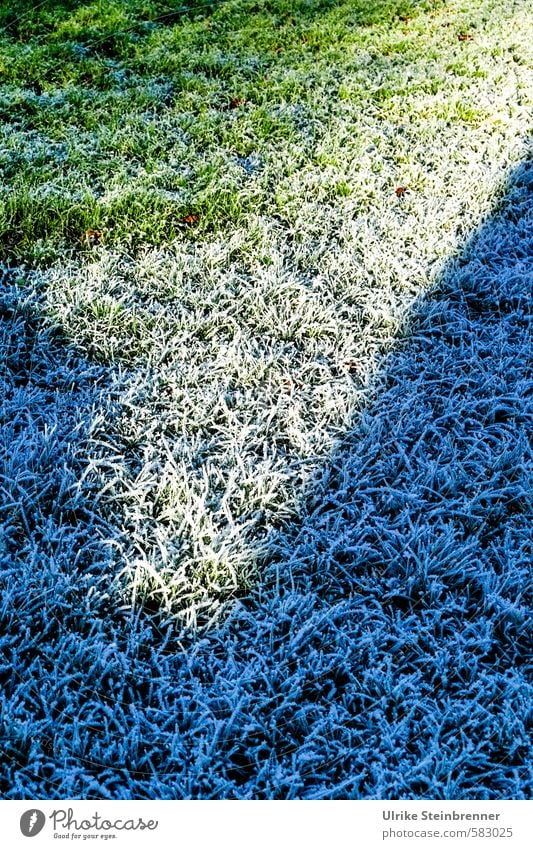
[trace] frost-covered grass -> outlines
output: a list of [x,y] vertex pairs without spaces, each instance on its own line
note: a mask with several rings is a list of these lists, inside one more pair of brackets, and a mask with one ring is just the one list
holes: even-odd
[[[532,18],[526,2],[230,2],[156,21],[164,4],[50,2],[17,23],[14,5],[1,13],[1,139],[0,246],[5,265],[0,313],[3,393],[0,471],[5,763],[2,791],[7,797],[469,797],[527,796],[524,661],[527,480],[526,334],[529,171],[516,179],[503,212],[490,220],[511,171],[526,156],[531,101]],[[415,331],[415,338],[383,367],[383,355]],[[424,301],[437,286],[443,299]]]
[[[70,357],[31,322],[31,308],[4,314],[4,322],[12,320],[19,346],[6,373],[12,484],[3,478],[4,516],[13,516],[2,559],[2,793],[5,798],[531,798],[533,753],[527,727],[532,694],[526,668],[531,601],[531,386],[530,333],[533,175],[530,167],[515,179],[506,205],[446,270],[435,298],[422,305],[412,338],[388,358],[375,399],[345,441],[322,468],[302,502],[300,518],[275,536],[263,580],[223,623],[199,639],[180,642],[172,625],[158,629],[144,617],[127,618],[105,594],[110,582],[97,537],[106,533],[102,518],[76,499],[87,435],[80,411],[90,410],[98,375]],[[28,361],[44,365],[34,381],[27,383]]]

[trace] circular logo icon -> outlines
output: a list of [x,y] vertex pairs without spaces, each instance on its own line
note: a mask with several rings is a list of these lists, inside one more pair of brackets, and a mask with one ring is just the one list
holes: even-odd
[[30,809],[22,814],[20,821],[20,828],[23,835],[27,837],[33,837],[40,833],[44,826],[46,821],[46,818],[43,812],[37,809]]

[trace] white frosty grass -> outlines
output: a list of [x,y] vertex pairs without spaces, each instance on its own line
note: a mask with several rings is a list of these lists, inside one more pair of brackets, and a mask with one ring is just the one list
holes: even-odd
[[[446,262],[489,213],[510,169],[525,155],[531,92],[530,67],[533,26],[525,3],[513,3],[508,17],[501,11],[476,31],[475,58],[462,76],[450,69],[464,45],[441,44],[443,28],[457,10],[442,10],[440,23],[427,30],[427,60],[391,60],[390,77],[405,79],[405,95],[394,97],[384,113],[373,100],[352,93],[386,85],[387,73],[377,80],[368,57],[354,57],[354,71],[343,78],[339,100],[316,80],[316,99],[322,115],[329,108],[329,123],[320,127],[320,142],[307,152],[304,132],[299,142],[305,165],[276,184],[276,166],[295,150],[279,148],[271,158],[273,190],[287,200],[284,221],[259,211],[240,225],[198,243],[183,241],[133,256],[99,247],[89,259],[55,263],[49,270],[25,275],[40,297],[42,315],[60,326],[77,351],[106,365],[105,391],[85,409],[87,435],[76,488],[102,520],[98,534],[109,542],[110,569],[121,604],[178,616],[187,627],[216,621],[227,600],[256,582],[273,533],[280,539],[313,475],[369,399],[379,358],[409,326],[409,316],[417,300],[431,289]],[[71,453],[76,431],[64,424],[52,433],[57,448]],[[26,475],[38,474],[44,460],[22,451]],[[29,419],[24,439],[41,432],[39,421]],[[20,416],[28,409],[28,395],[20,396]],[[12,474],[8,443],[4,475]],[[490,15],[495,3],[475,4]],[[402,198],[395,195],[398,185],[409,189]]]

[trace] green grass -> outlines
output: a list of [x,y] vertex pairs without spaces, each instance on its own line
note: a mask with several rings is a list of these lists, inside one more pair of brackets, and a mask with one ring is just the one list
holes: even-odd
[[443,266],[492,207],[509,168],[524,155],[532,101],[531,69],[532,20],[525,0],[412,0],[300,0],[231,0],[218,4],[193,3],[187,13],[175,2],[46,2],[32,10],[30,3],[4,4],[0,13],[0,255],[38,295],[42,319],[60,328],[67,342],[111,370],[119,413],[109,414],[96,442],[109,445],[110,459],[97,468],[98,508],[126,534],[116,564],[136,601],[154,594],[165,610],[181,611],[190,625],[212,615],[220,601],[254,582],[270,535],[296,514],[300,491],[368,398],[377,361],[406,327],[412,303],[431,288]]

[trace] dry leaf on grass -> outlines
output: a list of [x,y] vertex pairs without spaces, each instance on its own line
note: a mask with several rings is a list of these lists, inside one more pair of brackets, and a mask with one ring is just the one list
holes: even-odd
[[88,228],[83,234],[80,240],[84,246],[88,248],[92,248],[103,243],[103,232],[98,229]]

